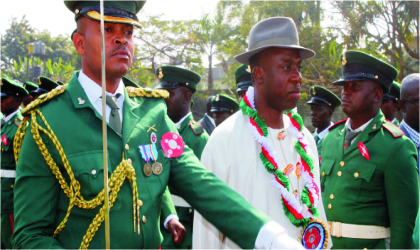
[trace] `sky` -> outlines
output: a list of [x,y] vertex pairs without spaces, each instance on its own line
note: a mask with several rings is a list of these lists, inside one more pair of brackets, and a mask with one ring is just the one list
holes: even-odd
[[[53,37],[63,34],[71,34],[76,26],[74,19],[74,14],[69,11],[65,6],[63,0],[0,0],[0,34],[5,34],[5,31],[9,28],[12,17],[16,17],[19,21],[24,15],[31,25],[41,31],[46,29],[50,31]],[[208,13],[212,14],[216,7],[218,0],[148,0],[139,14],[137,18],[142,19],[142,12],[149,15],[164,14],[164,19],[171,20],[182,20],[199,19],[203,14]]]

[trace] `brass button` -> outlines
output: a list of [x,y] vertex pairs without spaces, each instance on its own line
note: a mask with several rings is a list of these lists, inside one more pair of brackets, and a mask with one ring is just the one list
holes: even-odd
[[2,151],[4,151],[3,147],[1,150]]
[[332,193],[330,196],[331,201],[332,200],[334,199],[334,195]]
[[92,175],[95,175],[96,174],[96,170],[94,169],[91,171]]
[[141,208],[143,205],[143,201],[142,200],[138,200],[138,204]]
[[146,223],[146,219],[147,221],[146,216],[143,215],[142,218],[142,222],[145,223]]
[[342,172],[340,171],[338,171],[337,174],[340,178],[342,176]]
[[340,164],[341,167],[344,167],[345,164],[344,161],[341,161]]
[[360,174],[356,172],[354,175],[355,178],[356,176],[356,179],[359,175]]
[[129,150],[129,145],[127,143],[125,146],[125,150]]
[[127,163],[131,165],[132,164],[132,160],[129,158],[128,160],[127,158]]
[[330,203],[328,206],[328,209],[332,209],[332,205]]
[[364,248],[364,250],[368,250],[368,248]]
[[189,213],[192,213],[193,212],[192,208],[189,208]]
[[322,172],[322,177],[326,176],[325,175],[325,172]]
[[11,185],[11,188],[14,188],[14,185]]

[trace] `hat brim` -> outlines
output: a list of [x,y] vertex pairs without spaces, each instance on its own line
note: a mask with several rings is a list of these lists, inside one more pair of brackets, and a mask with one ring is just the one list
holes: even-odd
[[[104,15],[104,22],[121,23],[127,24],[131,24],[136,27],[141,28],[142,28],[142,25],[137,21],[126,18],[109,16]],[[101,19],[100,13],[99,13],[96,11],[90,11],[84,14],[91,19],[95,20],[100,21]]]
[[264,46],[263,46],[241,54],[235,56],[234,59],[240,63],[244,64],[249,65],[249,59],[254,55],[264,50],[272,47],[290,49],[295,49],[299,50],[299,52],[301,60],[306,60],[312,57],[316,54],[313,50],[308,49],[298,45],[266,45]]

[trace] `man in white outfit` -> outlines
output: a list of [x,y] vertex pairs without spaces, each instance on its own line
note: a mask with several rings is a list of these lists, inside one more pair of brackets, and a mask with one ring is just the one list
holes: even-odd
[[[318,154],[315,142],[311,134],[303,125],[301,117],[294,110],[300,97],[302,77],[300,72],[301,62],[315,55],[313,51],[300,46],[296,28],[292,19],[284,17],[274,17],[259,22],[250,31],[248,51],[235,57],[238,62],[249,65],[251,70],[253,86],[249,88],[240,105],[241,109],[214,130],[203,152],[201,160],[204,166],[242,196],[255,207],[268,215],[285,228],[290,236],[300,241],[304,247],[313,249],[331,248],[332,246],[321,196]],[[199,214],[196,212],[193,233],[193,248],[213,249],[226,248],[239,248],[236,244],[226,238]]]

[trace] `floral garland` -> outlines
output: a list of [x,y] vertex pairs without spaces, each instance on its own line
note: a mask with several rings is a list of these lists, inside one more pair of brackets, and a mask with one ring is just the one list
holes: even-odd
[[266,170],[273,175],[273,179],[270,183],[280,190],[283,202],[284,212],[294,226],[298,227],[307,225],[311,219],[316,219],[318,216],[319,189],[314,180],[313,160],[311,156],[310,148],[308,147],[308,141],[304,138],[303,129],[303,122],[302,117],[298,114],[296,109],[285,112],[290,119],[292,124],[288,129],[289,133],[297,139],[295,147],[300,157],[300,163],[303,167],[302,171],[302,175],[305,181],[305,185],[302,191],[301,198],[302,203],[306,205],[306,207],[309,212],[307,217],[302,215],[304,208],[290,191],[290,181],[279,167],[278,160],[276,156],[274,146],[268,138],[268,128],[263,119],[258,116],[258,112],[255,108],[254,101],[254,88],[250,86],[244,97],[240,103],[240,107],[244,115],[249,116],[248,129],[256,141],[261,144],[262,150],[260,157]]

